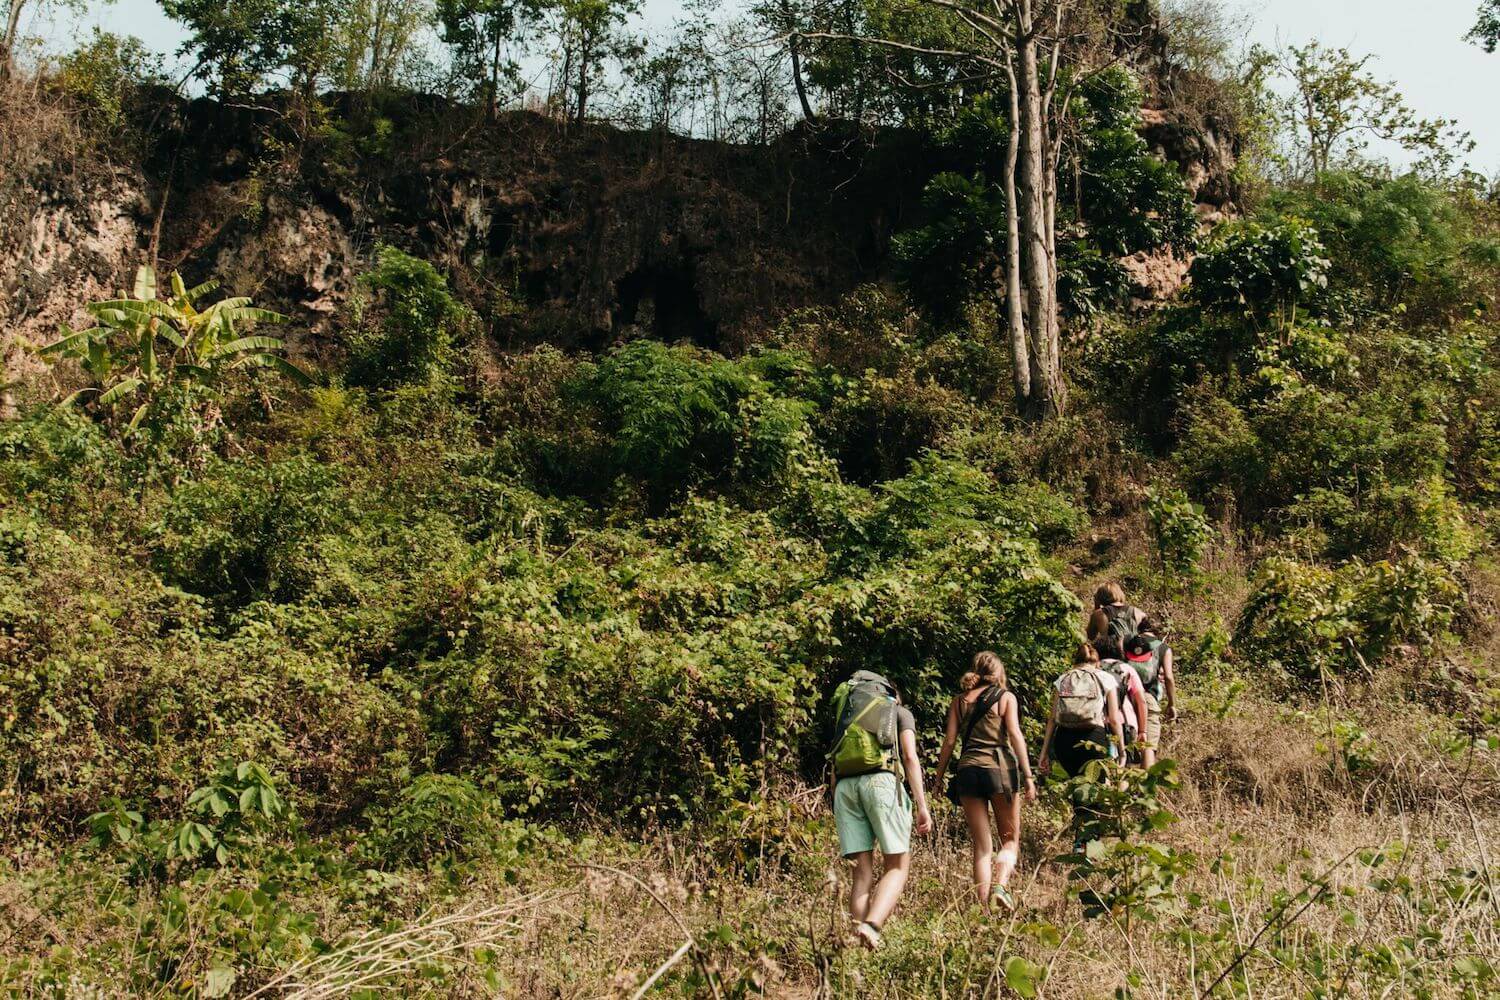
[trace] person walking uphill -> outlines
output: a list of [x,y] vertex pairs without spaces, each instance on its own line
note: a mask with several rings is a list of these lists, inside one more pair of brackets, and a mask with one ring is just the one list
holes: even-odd
[[[916,833],[926,835],[932,826],[916,749],[915,724],[911,712],[901,705],[896,687],[878,673],[859,670],[836,690],[833,703],[834,733],[829,757],[833,768],[833,809],[841,855],[855,864],[849,914],[855,923],[855,935],[866,948],[879,947],[881,931],[902,894],[909,873],[913,801],[916,807]],[[884,872],[877,883],[874,879],[874,850],[878,846],[884,859]]]
[[1154,744],[1148,742],[1147,729],[1151,704],[1138,671],[1126,660],[1125,650],[1114,635],[1104,634],[1092,643],[1099,658],[1099,668],[1115,682],[1117,698],[1121,713],[1126,752],[1148,769],[1155,763]]
[[[945,734],[937,766],[936,786],[940,787],[956,744],[961,744],[961,754],[947,794],[963,808],[971,843],[975,889],[980,904],[1015,909],[1015,900],[1006,886],[1018,862],[1022,793],[1028,801],[1036,801],[1036,791],[1025,740],[1020,728],[1018,699],[1008,688],[1005,666],[996,654],[985,650],[974,657],[971,670],[960,679],[960,693],[952,700],[947,713]],[[992,808],[1001,844],[997,858],[994,854],[990,824]]]
[[1125,643],[1124,650],[1126,660],[1134,670],[1142,683],[1147,712],[1147,719],[1143,735],[1146,745],[1154,755],[1160,748],[1164,700],[1166,720],[1175,722],[1177,715],[1173,651],[1158,635],[1158,628],[1150,618],[1142,622],[1137,634]]
[[1092,642],[1103,637],[1113,636],[1122,646],[1139,631],[1140,625],[1146,618],[1146,614],[1139,608],[1128,603],[1122,586],[1116,582],[1109,582],[1097,588],[1094,599],[1094,609],[1091,613],[1087,625],[1086,638]]
[[1123,753],[1124,735],[1116,681],[1100,669],[1098,654],[1092,644],[1086,642],[1079,645],[1073,659],[1073,667],[1061,675],[1055,683],[1039,765],[1044,774],[1054,757],[1071,778],[1080,774],[1090,761],[1108,759]]

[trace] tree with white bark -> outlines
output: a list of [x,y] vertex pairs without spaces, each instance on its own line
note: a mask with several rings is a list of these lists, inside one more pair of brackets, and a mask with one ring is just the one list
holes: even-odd
[[815,25],[797,34],[807,40],[835,40],[951,61],[962,69],[944,81],[976,94],[986,89],[1003,90],[1009,103],[1009,133],[1002,177],[1007,219],[1003,275],[1006,338],[1012,360],[1014,392],[1019,413],[1038,422],[1061,415],[1066,406],[1066,383],[1061,372],[1061,322],[1058,291],[1058,169],[1079,83],[1124,59],[1139,42],[1140,24],[1122,22],[1113,5],[1095,0],[897,0],[947,19],[947,45],[917,44],[897,35],[857,35],[839,31],[834,24]]

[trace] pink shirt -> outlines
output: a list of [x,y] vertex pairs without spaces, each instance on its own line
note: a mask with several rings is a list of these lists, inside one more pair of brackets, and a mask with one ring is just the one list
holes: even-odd
[[1119,672],[1125,676],[1125,690],[1117,690],[1117,696],[1125,725],[1133,729],[1138,733],[1141,732],[1141,722],[1137,718],[1134,701],[1135,694],[1144,697],[1144,688],[1135,669],[1123,661],[1104,661],[1103,671],[1111,682],[1116,680],[1108,665],[1115,662],[1121,662],[1126,668]]

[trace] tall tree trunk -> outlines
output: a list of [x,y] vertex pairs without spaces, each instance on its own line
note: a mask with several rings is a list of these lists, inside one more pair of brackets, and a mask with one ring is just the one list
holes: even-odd
[[581,125],[586,119],[586,114],[588,95],[588,76],[590,68],[591,47],[586,41],[582,46],[580,51],[577,98],[577,122]]
[[14,51],[18,36],[20,19],[26,0],[10,0],[8,10],[4,37],[0,54],[0,80],[9,78],[13,71]]
[[1019,148],[1019,103],[1014,67],[1007,63],[1010,95],[1010,120],[1004,181],[1007,217],[1005,310],[1010,352],[1013,368],[1013,382],[1017,411],[1024,413],[1029,412],[1031,391],[1031,371],[1022,303],[1021,262],[1016,178]]
[[790,39],[789,48],[794,85],[798,99],[804,118],[808,122],[814,121],[816,116],[811,108],[801,67],[799,36],[794,34]]
[[1055,275],[1051,261],[1052,239],[1047,206],[1046,166],[1051,135],[1042,93],[1031,0],[1013,0],[1014,51],[1019,109],[1019,148],[1016,184],[1019,203],[1022,279],[1026,293],[1027,314],[1025,318],[1030,355],[1031,387],[1026,416],[1036,421],[1059,415],[1062,402],[1056,309]]
[[384,78],[386,71],[383,49],[385,39],[386,23],[389,13],[384,2],[376,2],[373,7],[374,23],[372,27],[372,37],[369,69],[366,86],[371,88],[384,87],[387,82]]

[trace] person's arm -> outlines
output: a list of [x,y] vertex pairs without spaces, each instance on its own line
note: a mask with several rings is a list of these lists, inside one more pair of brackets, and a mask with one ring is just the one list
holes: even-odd
[[1050,773],[1050,752],[1056,726],[1057,714],[1057,697],[1054,690],[1050,703],[1043,744],[1038,764],[1038,768],[1044,776]]
[[1129,680],[1131,681],[1129,695],[1134,708],[1137,721],[1137,739],[1138,743],[1144,744],[1146,739],[1147,714],[1144,687],[1134,673],[1133,668],[1129,668],[1130,672]]
[[1122,759],[1125,749],[1123,730],[1123,714],[1120,708],[1117,691],[1111,688],[1106,691],[1107,719],[1113,736],[1114,744],[1119,749]]
[[1028,800],[1035,801],[1037,792],[1031,767],[1027,745],[1019,724],[1019,703],[1013,692],[1005,709],[1005,722],[1010,744],[1026,782],[1026,795]]
[[925,793],[920,762],[918,758],[914,730],[908,729],[900,732],[898,737],[902,753],[906,778],[916,809],[916,832],[920,835],[926,835],[932,829],[932,821]]
[[1091,642],[1108,629],[1108,617],[1102,608],[1096,607],[1090,615],[1087,626],[1086,638]]
[[1173,671],[1173,656],[1171,648],[1168,646],[1163,648],[1160,668],[1164,687],[1166,702],[1165,718],[1174,722],[1177,718],[1175,690],[1175,679]]
[[957,741],[959,724],[959,707],[963,696],[956,696],[950,704],[947,715],[945,733],[938,760],[935,775],[934,788],[941,789],[947,766],[950,760]]

